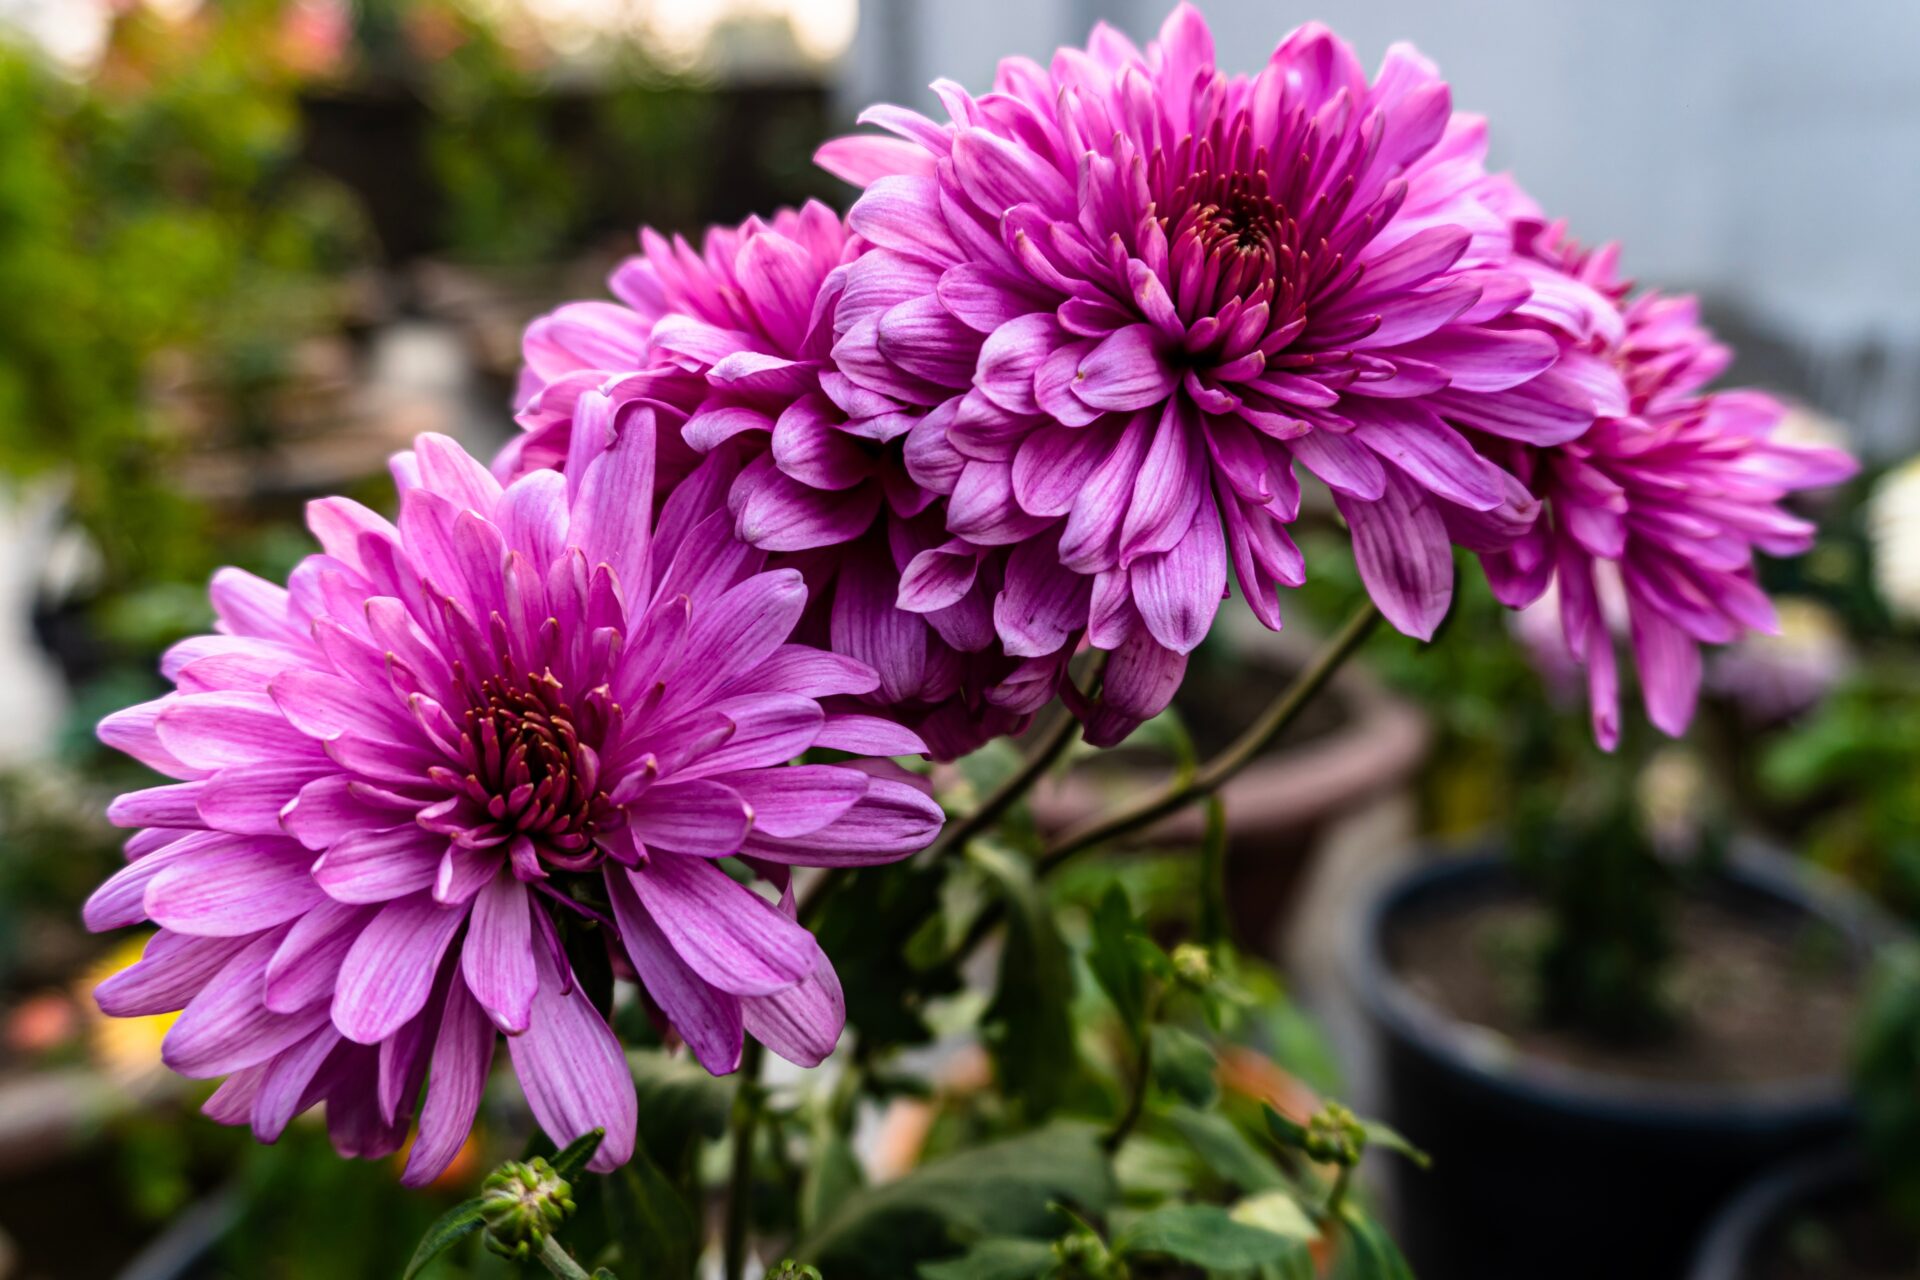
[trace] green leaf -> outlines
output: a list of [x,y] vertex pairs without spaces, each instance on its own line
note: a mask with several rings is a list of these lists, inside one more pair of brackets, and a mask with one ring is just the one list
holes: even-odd
[[1304,1245],[1299,1241],[1237,1221],[1224,1208],[1214,1205],[1188,1204],[1166,1206],[1143,1215],[1114,1243],[1115,1252],[1125,1256],[1156,1255],[1211,1269],[1246,1269],[1279,1263]]
[[1019,1239],[990,1239],[980,1242],[959,1258],[921,1264],[918,1274],[922,1280],[1031,1280],[1042,1275],[1059,1260],[1048,1242]]
[[1029,1118],[1045,1117],[1063,1100],[1079,1067],[1070,1010],[1074,986],[1071,956],[1027,863],[987,839],[972,841],[967,857],[987,874],[1009,904],[1007,930],[994,997],[983,1017],[982,1035],[995,1060],[1002,1094],[1017,1100]]
[[864,1176],[859,1163],[845,1135],[823,1119],[815,1128],[811,1157],[803,1174],[798,1203],[799,1225],[802,1232],[810,1230],[831,1217],[841,1204],[864,1185]]
[[923,1017],[927,1000],[959,990],[961,985],[952,957],[953,945],[932,949],[924,938],[912,946],[909,963],[901,963],[916,935],[941,927],[944,885],[956,860],[947,859],[931,866],[896,865],[884,876],[851,876],[839,880],[816,920],[814,933],[840,976],[849,1026],[870,1051],[925,1042],[933,1037]]
[[1229,1212],[1235,1221],[1291,1239],[1310,1242],[1321,1234],[1312,1218],[1291,1192],[1274,1189],[1239,1201]]
[[483,1225],[483,1201],[477,1197],[455,1206],[433,1224],[420,1241],[403,1275],[403,1280],[412,1280],[434,1259]]
[[551,1166],[562,1178],[570,1177],[589,1162],[604,1140],[606,1130],[597,1128],[574,1140],[548,1161]]
[[794,1253],[836,1280],[895,1280],[916,1274],[918,1263],[952,1254],[956,1247],[982,1238],[1048,1235],[1058,1227],[1051,1205],[1061,1201],[1100,1215],[1113,1202],[1115,1191],[1097,1126],[1062,1121],[1022,1135],[972,1148],[927,1164],[897,1180],[853,1193]]
[[1090,970],[1111,1001],[1129,1032],[1137,1036],[1142,1030],[1145,1017],[1145,980],[1139,955],[1129,940],[1140,931],[1123,886],[1116,883],[1109,888],[1096,909],[1091,920],[1091,941],[1086,958]]
[[1209,1106],[1218,1095],[1215,1056],[1210,1046],[1196,1036],[1177,1026],[1162,1024],[1152,1028],[1151,1070],[1154,1081],[1165,1091],[1196,1107]]
[[716,1139],[725,1133],[733,1098],[733,1086],[710,1075],[689,1057],[674,1057],[662,1052],[645,1052],[628,1055],[635,1082],[639,1120],[638,1141],[665,1170],[677,1169],[680,1155],[698,1138]]
[[1283,1148],[1300,1149],[1304,1147],[1308,1135],[1306,1127],[1282,1115],[1270,1104],[1263,1104],[1263,1115],[1270,1134]]
[[1431,1167],[1432,1159],[1428,1153],[1414,1145],[1401,1134],[1383,1122],[1363,1119],[1362,1124],[1369,1147],[1376,1147],[1397,1153],[1407,1158],[1423,1170]]
[[1334,1264],[1328,1280],[1413,1280],[1412,1271],[1398,1249],[1382,1227],[1350,1207],[1340,1215],[1340,1237],[1334,1249]]
[[1226,894],[1225,864],[1227,851],[1227,828],[1224,804],[1216,793],[1208,798],[1206,804],[1206,822],[1200,860],[1200,888],[1201,904],[1195,940],[1211,945],[1226,941],[1229,933]]
[[1245,1192],[1254,1193],[1285,1188],[1288,1182],[1268,1155],[1259,1149],[1234,1123],[1218,1113],[1198,1111],[1187,1107],[1173,1107],[1166,1117],[1172,1126],[1189,1144],[1214,1174]]
[[607,1214],[613,1238],[618,1242],[621,1265],[631,1273],[652,1280],[694,1280],[703,1243],[702,1226],[696,1205],[688,1199],[687,1191],[666,1175],[644,1148],[637,1148],[631,1162],[606,1179]]

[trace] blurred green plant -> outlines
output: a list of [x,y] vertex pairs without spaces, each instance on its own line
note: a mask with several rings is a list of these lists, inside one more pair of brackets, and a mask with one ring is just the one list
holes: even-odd
[[185,493],[170,465],[189,447],[185,423],[160,407],[156,389],[166,361],[185,357],[197,382],[235,408],[242,437],[259,431],[265,390],[282,378],[290,340],[326,322],[334,309],[328,275],[357,260],[362,242],[356,208],[338,191],[298,168],[294,79],[272,56],[281,7],[279,0],[232,0],[176,24],[139,7],[117,17],[104,62],[85,83],[64,80],[27,51],[0,45],[0,286],[15,302],[0,353],[0,472],[15,478],[56,471],[67,476],[69,509],[100,547],[106,596],[131,586],[202,577],[233,530]]
[[1910,652],[1889,650],[1864,663],[1850,680],[1796,730],[1773,740],[1762,761],[1761,779],[1776,802],[1793,807],[1783,818],[1811,859],[1854,881],[1907,920],[1920,920],[1920,664]]

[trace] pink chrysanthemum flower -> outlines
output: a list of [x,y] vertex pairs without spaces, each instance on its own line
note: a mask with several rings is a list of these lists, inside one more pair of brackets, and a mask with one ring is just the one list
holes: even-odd
[[1581,433],[1617,386],[1601,365],[1560,355],[1533,315],[1554,305],[1511,268],[1508,224],[1491,205],[1481,121],[1451,112],[1449,90],[1419,54],[1397,45],[1371,84],[1346,45],[1317,25],[1294,32],[1253,79],[1221,74],[1203,18],[1183,4],[1144,53],[1106,27],[1044,68],[1020,58],[1003,62],[992,93],[976,100],[949,82],[935,85],[951,123],[884,106],[862,117],[898,136],[838,139],[821,150],[822,165],[866,189],[849,214],[852,228],[876,247],[850,265],[832,353],[845,375],[867,391],[940,409],[907,443],[917,478],[949,496],[948,529],[978,545],[1015,544],[999,626],[1010,651],[1035,652],[1084,631],[1094,647],[1115,650],[1105,697],[1123,725],[1163,707],[1226,591],[1229,561],[1260,620],[1279,627],[1278,586],[1300,584],[1305,567],[1285,528],[1297,512],[1296,460],[1329,485],[1352,528],[1365,580],[1387,617],[1404,631],[1428,637],[1451,601],[1451,550],[1435,498],[1483,511],[1510,511],[1529,502],[1516,481],[1473,451],[1458,427],[1552,445]]
[[184,1076],[227,1077],[206,1108],[271,1142],[295,1114],[322,1100],[340,1152],[373,1157],[398,1148],[426,1083],[407,1181],[426,1181],[447,1165],[468,1131],[500,1032],[535,1117],[556,1143],[605,1127],[598,1168],[622,1163],[633,1149],[636,1097],[621,1048],[578,979],[581,962],[633,977],[710,1071],[733,1070],[747,1034],[809,1065],[830,1052],[843,1021],[838,982],[786,893],[776,906],[718,865],[728,855],[782,889],[791,865],[856,865],[894,860],[926,845],[942,821],[933,801],[888,762],[788,767],[814,746],[883,755],[921,750],[916,735],[877,719],[824,713],[819,698],[871,690],[877,677],[861,663],[787,642],[807,595],[795,571],[758,572],[759,555],[671,498],[650,531],[655,445],[651,414],[633,415],[615,436],[607,398],[583,393],[566,476],[542,469],[504,487],[449,439],[427,436],[394,464],[403,494],[398,526],[343,498],[313,503],[308,521],[324,550],[298,566],[285,589],[230,569],[212,583],[220,633],[176,645],[163,664],[177,690],[103,721],[101,738],[179,782],[121,796],[110,816],[136,828],[125,867],[86,904],[90,928],[158,924],[143,961],[98,989],[102,1009],[123,1016],[184,1009],[164,1044],[164,1059]]
[[1487,541],[1477,513],[1448,512],[1448,524],[1462,544],[1479,552],[1494,593],[1504,604],[1524,608],[1555,583],[1564,644],[1573,661],[1585,667],[1595,738],[1610,751],[1619,741],[1618,669],[1611,615],[1623,612],[1648,717],[1663,732],[1678,737],[1692,720],[1701,681],[1700,643],[1730,643],[1749,631],[1778,632],[1777,612],[1755,579],[1753,552],[1790,557],[1811,547],[1815,526],[1780,505],[1794,491],[1831,485],[1852,476],[1858,465],[1840,450],[1788,444],[1771,438],[1784,413],[1779,401],[1753,390],[1704,392],[1731,356],[1700,323],[1695,300],[1642,293],[1614,313],[1589,305],[1595,299],[1623,302],[1631,287],[1616,277],[1613,247],[1588,253],[1542,222],[1529,200],[1515,192],[1511,196],[1520,248],[1535,267],[1564,273],[1586,289],[1583,305],[1569,308],[1559,333],[1562,343],[1614,366],[1628,391],[1625,411],[1604,417],[1580,438],[1548,449],[1481,437],[1479,446],[1528,484],[1545,509],[1528,531]]
[[[619,303],[573,303],[528,327],[521,421],[529,430],[495,468],[508,474],[527,465],[561,466],[580,384],[598,379],[611,397],[670,411],[685,447],[715,458],[738,537],[804,572],[816,602],[802,628],[805,638],[874,666],[881,683],[868,698],[919,729],[940,759],[961,755],[992,737],[1019,732],[1051,695],[1065,654],[1033,661],[1001,653],[992,624],[1005,557],[946,534],[939,494],[916,483],[903,464],[903,442],[925,411],[856,385],[830,359],[834,317],[847,281],[842,265],[864,247],[824,205],[813,204],[708,232],[699,248],[643,230],[642,252],[619,267],[609,284]],[[940,570],[937,605],[909,612],[894,607],[901,575],[923,551]]]

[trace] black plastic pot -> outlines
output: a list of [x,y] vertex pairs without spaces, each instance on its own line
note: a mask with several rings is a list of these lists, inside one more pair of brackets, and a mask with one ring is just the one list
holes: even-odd
[[[1418,996],[1394,974],[1388,951],[1396,927],[1423,913],[1448,913],[1521,892],[1503,860],[1486,856],[1430,863],[1385,885],[1367,905],[1350,959],[1354,981],[1380,1044],[1388,1119],[1435,1157],[1432,1171],[1396,1170],[1399,1235],[1423,1280],[1679,1280],[1706,1219],[1754,1171],[1844,1140],[1854,1120],[1844,1080],[1836,1076],[1734,1088],[1616,1078],[1522,1055],[1504,1038],[1456,1020]],[[1743,849],[1710,891],[1733,907],[1826,920],[1861,963],[1893,930],[1864,900],[1779,855]]]
[[1783,1218],[1801,1208],[1841,1195],[1870,1196],[1862,1162],[1856,1152],[1843,1149],[1798,1161],[1763,1174],[1730,1199],[1712,1221],[1688,1272],[1688,1280],[1748,1280],[1761,1259],[1760,1251]]

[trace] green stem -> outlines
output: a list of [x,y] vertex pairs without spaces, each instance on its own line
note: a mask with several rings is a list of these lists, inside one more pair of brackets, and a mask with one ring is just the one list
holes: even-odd
[[590,1280],[589,1274],[575,1262],[553,1235],[543,1235],[537,1258],[553,1276],[566,1280]]
[[732,1116],[730,1183],[723,1236],[725,1280],[746,1280],[746,1261],[749,1227],[753,1156],[757,1131],[764,1105],[764,1097],[759,1082],[763,1050],[758,1040],[748,1039],[744,1048],[739,1073],[740,1079]]
[[1338,1222],[1340,1212],[1351,1183],[1354,1165],[1344,1164],[1340,1167],[1325,1204],[1320,1213],[1320,1219],[1323,1224],[1332,1224]]
[[1103,1139],[1103,1149],[1110,1155],[1118,1151],[1137,1124],[1143,1112],[1151,1075],[1153,1021],[1158,1011],[1159,1000],[1155,998],[1144,1010],[1139,1031],[1134,1071],[1127,1105],[1122,1115],[1112,1130]]
[[[1076,737],[1079,725],[1072,713],[1063,707],[1016,771],[1002,782],[973,810],[964,817],[948,824],[923,857],[929,861],[963,849],[967,842],[990,827],[1027,793],[1068,748]],[[1087,674],[1089,696],[1097,692],[1108,654],[1096,650]]]
[[[1104,841],[1153,824],[1187,804],[1217,790],[1268,747],[1284,731],[1364,641],[1380,615],[1369,600],[1360,605],[1329,644],[1241,737],[1183,781],[1177,779],[1158,791],[1105,817],[1093,819],[1061,837],[1039,857],[1036,866],[1038,876],[1048,875],[1073,856]],[[976,915],[956,954],[961,957],[971,954],[998,925],[1003,908],[996,901]]]
[[1360,605],[1320,654],[1238,739],[1183,781],[1177,780],[1134,803],[1088,821],[1064,835],[1043,853],[1038,865],[1043,875],[1082,851],[1118,837],[1151,826],[1197,799],[1212,794],[1260,755],[1274,742],[1365,640],[1380,617],[1370,600]]

